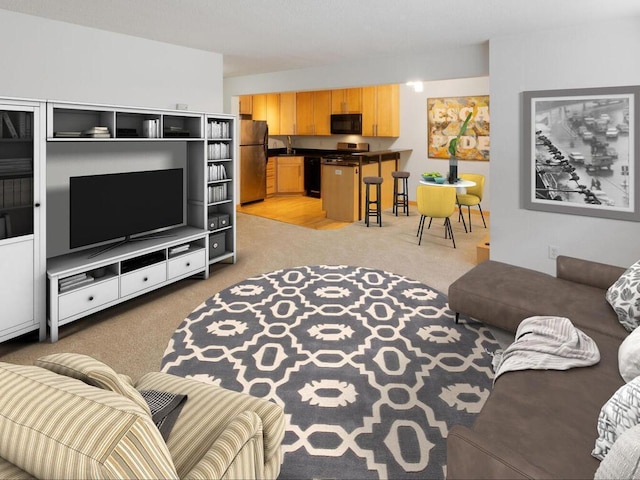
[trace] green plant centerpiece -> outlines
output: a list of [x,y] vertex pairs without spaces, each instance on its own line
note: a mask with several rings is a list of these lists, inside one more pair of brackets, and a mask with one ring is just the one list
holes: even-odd
[[469,121],[472,118],[473,112],[469,112],[466,118],[462,124],[456,137],[451,140],[448,146],[448,151],[450,155],[449,160],[449,176],[448,181],[451,185],[456,182],[458,177],[457,168],[457,159],[456,155],[460,139],[465,133],[467,129]]

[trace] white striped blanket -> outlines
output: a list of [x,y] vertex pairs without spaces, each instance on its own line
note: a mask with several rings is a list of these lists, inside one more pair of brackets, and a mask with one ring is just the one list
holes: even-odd
[[565,370],[576,367],[583,367],[597,364],[600,360],[599,350],[595,342],[586,334],[574,326],[568,318],[549,316],[534,316],[526,319],[521,322],[516,332],[515,341],[502,352],[496,354],[494,358],[495,380],[504,372],[529,369],[556,370]]

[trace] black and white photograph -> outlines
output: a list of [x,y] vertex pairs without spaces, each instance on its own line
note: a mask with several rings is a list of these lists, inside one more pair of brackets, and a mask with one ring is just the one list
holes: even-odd
[[629,220],[640,220],[638,209],[638,170],[636,163],[638,142],[635,133],[639,87],[614,87],[608,88],[523,92],[524,128],[523,177],[524,207],[530,209]]

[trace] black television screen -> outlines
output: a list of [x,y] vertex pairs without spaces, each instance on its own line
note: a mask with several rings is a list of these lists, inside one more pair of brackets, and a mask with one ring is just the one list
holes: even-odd
[[132,235],[159,230],[168,227],[184,224],[184,197],[183,168],[72,177],[70,179],[70,249],[117,239],[127,238]]

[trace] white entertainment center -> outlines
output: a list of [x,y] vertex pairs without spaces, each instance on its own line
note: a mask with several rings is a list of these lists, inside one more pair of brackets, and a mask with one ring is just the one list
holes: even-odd
[[[33,267],[17,293],[13,287],[11,298],[7,300],[12,326],[0,320],[0,342],[39,328],[41,342],[46,336],[48,323],[51,342],[57,341],[60,326],[190,276],[208,277],[210,265],[217,262],[236,263],[235,201],[236,157],[236,116],[185,111],[56,102],[34,102],[8,99],[0,102],[0,110],[21,107],[33,112],[32,144],[34,177],[29,207],[33,209],[34,231],[17,238],[0,239],[0,260],[17,243],[31,242],[32,247],[22,248],[20,261]],[[184,175],[184,212],[182,225],[155,232],[95,255],[112,241],[71,250],[69,240],[69,180],[72,176],[112,174],[182,168]],[[0,182],[2,182],[2,164],[13,161],[12,154],[0,152]],[[11,280],[0,280],[0,288],[11,286]],[[16,142],[0,134],[0,142]],[[15,315],[22,315],[25,320],[16,320]]]

